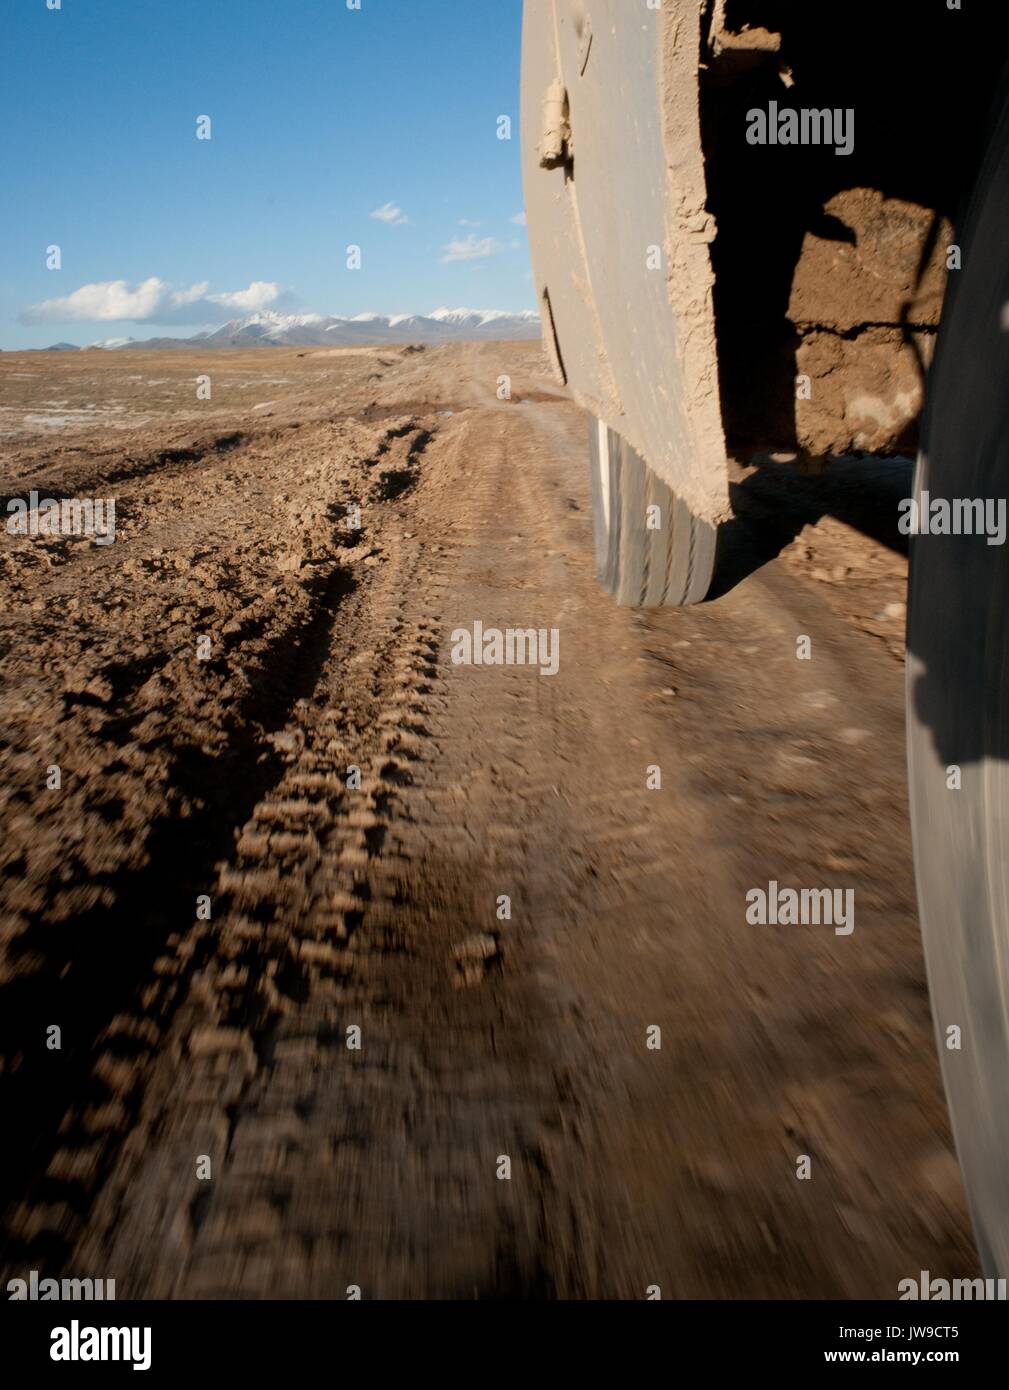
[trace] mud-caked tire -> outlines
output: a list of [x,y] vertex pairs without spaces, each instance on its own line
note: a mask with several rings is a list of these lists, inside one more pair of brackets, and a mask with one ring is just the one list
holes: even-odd
[[710,524],[697,520],[687,505],[621,437],[603,422],[590,418],[589,437],[596,567],[597,580],[619,605],[634,607],[678,606],[700,602],[707,592],[716,532]]

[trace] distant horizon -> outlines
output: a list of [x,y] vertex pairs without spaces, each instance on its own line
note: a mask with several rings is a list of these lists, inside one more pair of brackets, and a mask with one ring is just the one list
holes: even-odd
[[[29,348],[4,348],[0,351],[106,351],[137,347],[169,345],[222,348],[226,339],[237,346],[304,347],[389,345],[396,340],[378,331],[383,327],[392,331],[407,323],[420,329],[421,337],[406,335],[401,341],[436,345],[441,342],[534,340],[540,337],[541,318],[536,310],[508,311],[441,307],[426,314],[383,315],[367,310],[353,316],[310,313],[286,314],[262,309],[220,325],[210,325],[192,334],[154,333],[142,338],[131,335],[118,335],[81,343],[64,338]],[[328,334],[342,327],[353,331],[352,341],[319,337],[284,342],[287,333]],[[274,331],[250,336],[235,344],[235,338],[248,328],[272,325]],[[521,330],[528,325],[528,336]]]

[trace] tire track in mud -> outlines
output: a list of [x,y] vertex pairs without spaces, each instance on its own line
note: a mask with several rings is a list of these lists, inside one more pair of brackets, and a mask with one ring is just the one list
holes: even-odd
[[[486,517],[515,510],[503,431],[483,443],[471,494],[440,549],[400,545],[340,634],[334,632],[318,684],[283,737],[291,743],[287,772],[253,811],[213,890],[214,920],[193,929],[180,954],[198,962],[119,1168],[98,1203],[75,1261],[116,1270],[123,1287],[140,1296],[339,1296],[353,1282],[383,1296],[540,1296],[557,1292],[556,1273],[543,1264],[553,1135],[575,1124],[533,1008],[520,940],[530,927],[495,920],[497,895],[515,894],[516,917],[557,901],[557,873],[536,843],[545,818],[526,816],[523,797],[547,792],[535,778],[536,746],[553,725],[541,704],[547,684],[530,671],[487,672],[481,684],[450,692],[460,674],[445,668],[444,626],[484,563]],[[474,447],[461,420],[438,439],[425,501],[429,516],[439,487],[459,488],[459,477],[446,464]],[[482,733],[488,702],[510,722],[503,748],[488,763]],[[511,1155],[520,1181],[496,1181],[498,1155]],[[195,1179],[197,1154],[211,1155],[215,1177],[209,1185]],[[362,1029],[360,1051],[346,1048],[348,1026]],[[351,767],[360,768],[360,788],[347,788]]]
[[[197,897],[214,881],[214,865],[229,853],[237,830],[284,770],[283,729],[316,683],[341,606],[356,587],[374,549],[366,530],[349,534],[338,529],[339,513],[332,515],[328,558],[319,558],[301,585],[304,602],[259,650],[254,668],[246,661],[240,695],[222,724],[214,751],[178,741],[169,744],[165,776],[172,795],[163,812],[146,824],[141,867],[91,874],[88,892],[95,905],[55,921],[41,898],[14,932],[5,932],[5,981],[0,992],[0,1098],[7,1123],[30,1142],[5,1147],[0,1194],[8,1208],[6,1266],[32,1261],[58,1269],[79,1232],[124,1136],[131,1131],[141,1102],[144,1072],[158,1050],[185,983],[207,951],[203,940],[183,938],[178,956],[170,950],[181,922],[191,922]],[[169,652],[154,657],[99,667],[89,685],[105,684],[100,697],[71,691],[63,698],[65,716],[94,706],[99,741],[128,758],[146,713],[142,707],[129,712],[130,698],[176,658]],[[409,422],[381,434],[376,454],[399,460],[410,487],[431,432]],[[58,1019],[66,1042],[58,1060],[23,1045],[44,1017]],[[360,486],[346,494],[340,507],[368,493],[377,499],[370,515],[381,535],[381,485],[373,480],[371,459],[359,466]],[[225,652],[204,668],[208,675],[242,657],[249,626],[233,623]],[[326,465],[306,470],[308,484],[326,476]],[[8,888],[24,868],[5,866]]]
[[[34,1200],[80,1213],[103,1177],[95,1140],[110,1117],[118,1135],[130,1124],[135,1077],[126,1080],[132,1066],[153,1050],[158,1030],[120,1013],[134,1000],[137,979],[145,976],[179,921],[187,920],[219,857],[230,847],[234,816],[253,806],[276,774],[278,759],[264,753],[261,731],[279,728],[309,682],[317,634],[332,625],[335,607],[351,587],[348,574],[337,570],[318,586],[314,601],[319,607],[305,629],[268,647],[269,689],[257,685],[224,732],[228,752],[212,757],[194,747],[174,749],[168,775],[177,796],[196,809],[183,820],[171,816],[152,823],[145,848],[146,865],[133,873],[94,877],[100,900],[92,910],[77,913],[66,925],[40,921],[24,930],[8,948],[13,978],[3,988],[0,1051],[19,1062],[0,1093],[7,1122],[34,1136],[43,1153],[52,1146],[57,1125],[61,1143],[83,1151],[73,1158],[58,1153],[41,1166],[39,1149],[10,1153],[17,1166],[4,1167],[2,1192],[18,1189],[40,1165],[46,1172]],[[64,1034],[79,1041],[67,1050],[55,1085],[49,1058],[20,1053],[20,1041],[46,1015],[60,1019]],[[171,988],[146,1000],[146,1012],[157,1017],[171,1010]],[[104,735],[117,743],[129,740],[129,720],[109,726]],[[94,1067],[92,1049],[79,1043],[97,1037],[107,1045],[107,1053]],[[35,958],[45,963],[33,972],[17,971],[21,961]],[[42,1246],[46,1254],[59,1256],[63,1239]],[[225,783],[227,796],[208,796],[208,788]],[[38,1230],[33,1218],[21,1234],[35,1239]],[[70,989],[60,984],[70,974]]]

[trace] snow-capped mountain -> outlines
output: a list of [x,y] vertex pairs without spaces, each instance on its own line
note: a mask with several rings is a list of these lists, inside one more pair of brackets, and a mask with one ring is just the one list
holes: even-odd
[[540,321],[539,316],[535,311],[525,311],[515,314],[494,310],[475,310],[463,308],[452,309],[443,307],[432,312],[428,317],[447,326],[463,329],[482,329],[492,325],[502,325],[514,322],[535,324],[538,334]]
[[189,338],[107,339],[90,345],[104,348],[250,347],[254,346],[303,347],[364,346],[388,343],[420,343],[430,345],[453,341],[537,339],[540,335],[540,317],[533,311],[510,312],[493,310],[454,309],[442,307],[427,315],[407,314],[385,315],[369,312],[347,317],[314,313],[294,314],[263,310],[230,321],[215,329],[201,332]]

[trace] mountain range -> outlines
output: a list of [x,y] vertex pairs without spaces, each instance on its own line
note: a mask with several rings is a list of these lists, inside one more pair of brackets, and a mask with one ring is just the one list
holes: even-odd
[[[313,313],[291,314],[262,310],[186,338],[158,337],[147,339],[115,338],[89,343],[88,347],[112,350],[123,348],[159,349],[163,348],[306,347],[364,346],[397,343],[437,344],[456,341],[539,339],[541,329],[539,315],[533,311],[510,313],[502,311],[440,308],[427,315],[383,315],[367,312],[351,318]],[[61,342],[45,350],[81,350],[73,343]]]

